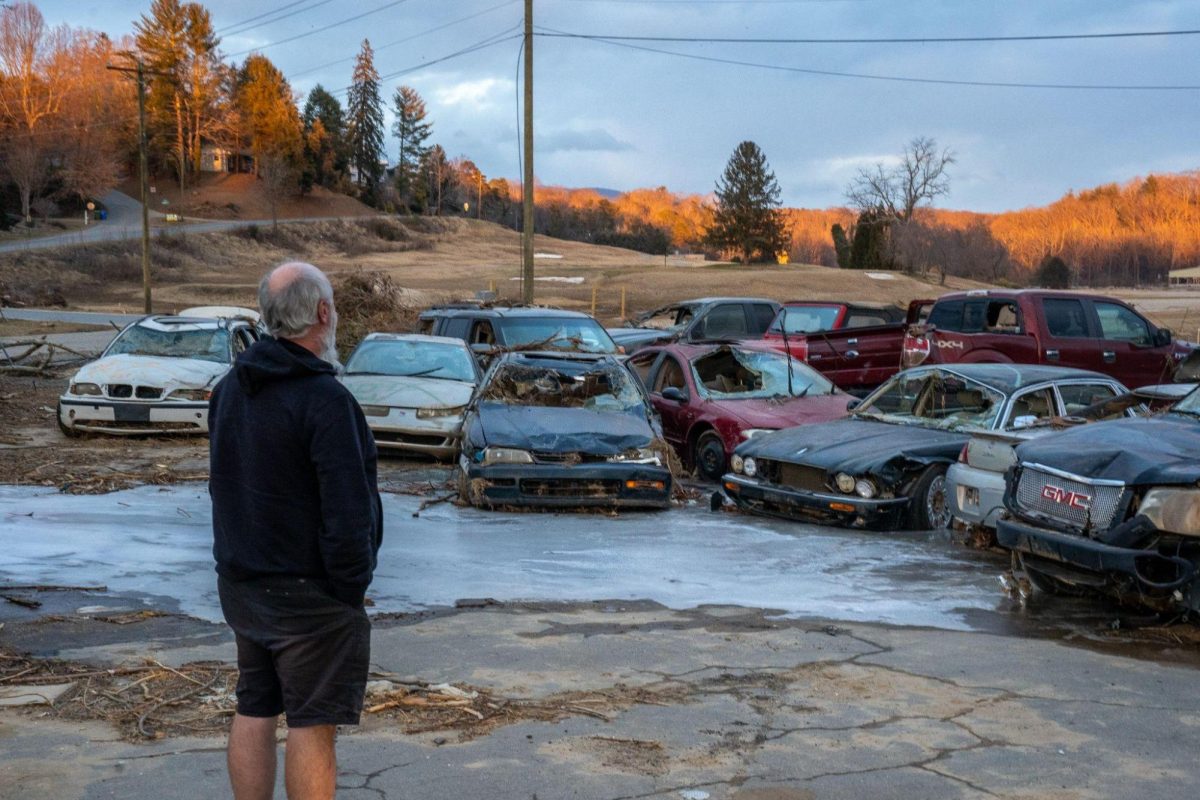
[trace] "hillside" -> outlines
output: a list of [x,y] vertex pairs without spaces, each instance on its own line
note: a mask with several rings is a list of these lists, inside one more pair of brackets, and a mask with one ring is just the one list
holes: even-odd
[[[215,219],[265,220],[271,218],[271,209],[257,179],[251,174],[204,173],[199,182],[180,193],[177,182],[164,177],[152,180],[151,209],[166,213],[176,213],[188,217]],[[279,202],[278,215],[281,220],[315,217],[351,217],[375,215],[379,212],[348,196],[316,186],[305,197],[291,196]],[[129,178],[116,188],[134,198],[141,194],[137,178]]]

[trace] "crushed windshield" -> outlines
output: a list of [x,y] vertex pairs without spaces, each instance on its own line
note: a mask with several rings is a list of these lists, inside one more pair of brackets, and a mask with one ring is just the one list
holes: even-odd
[[1180,413],[1187,414],[1193,416],[1200,416],[1200,389],[1196,389],[1172,406],[1170,410]]
[[643,397],[630,374],[614,365],[581,365],[578,369],[556,368],[516,363],[510,363],[499,366],[482,393],[482,399],[510,405],[545,407],[572,407],[600,411],[644,411]]
[[666,330],[680,330],[687,326],[693,319],[694,313],[692,306],[670,306],[653,312],[639,321],[639,327]]
[[228,331],[223,328],[210,328],[195,330],[158,330],[138,323],[127,329],[114,340],[105,354],[109,356],[123,354],[197,359],[224,364],[230,363],[232,358]]
[[791,358],[791,374],[789,379],[789,360],[785,354],[728,347],[721,347],[694,359],[691,364],[697,389],[702,396],[711,399],[762,399],[776,397],[825,395],[834,392],[833,384],[807,365]]
[[616,347],[607,333],[595,320],[588,318],[510,318],[503,321],[504,344],[511,349],[528,348],[531,344],[550,349],[598,353],[616,353]]
[[366,374],[402,377],[425,377],[474,383],[476,376],[472,357],[463,346],[440,343],[381,339],[363,342],[352,354],[346,366],[346,375]]
[[1003,395],[987,386],[958,376],[937,371],[898,375],[865,400],[855,411],[856,415],[899,424],[911,424],[949,430],[972,429],[991,429],[1004,403]]
[[788,306],[783,309],[772,324],[770,330],[776,333],[780,332],[782,323],[787,334],[805,334],[820,331],[827,331],[832,329],[841,310],[841,306],[836,304],[825,306]]

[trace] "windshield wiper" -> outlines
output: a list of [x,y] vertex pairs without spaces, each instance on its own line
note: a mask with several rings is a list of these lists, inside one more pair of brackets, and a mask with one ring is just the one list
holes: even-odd
[[441,370],[441,366],[437,366],[435,367],[410,373],[400,373],[396,374],[396,377],[418,377],[430,375],[430,374]]

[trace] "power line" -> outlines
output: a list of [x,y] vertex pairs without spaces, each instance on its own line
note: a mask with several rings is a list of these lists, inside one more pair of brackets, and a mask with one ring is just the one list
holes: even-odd
[[[215,33],[223,35],[235,35],[265,24],[271,23],[308,11],[333,0],[321,0],[313,5],[293,11],[270,20],[253,25],[249,24],[270,16],[298,5],[301,5],[311,0],[294,0],[294,1],[274,9],[235,23],[216,29]],[[234,28],[240,29],[234,32]]]
[[[514,4],[520,0],[507,0],[501,3],[410,36],[381,45],[373,48],[376,53],[391,47],[408,42],[462,23]],[[353,61],[355,56],[333,61],[297,72],[291,74],[290,78],[295,78],[310,74],[346,62]]]
[[699,61],[801,74],[906,83],[999,88],[1052,89],[1057,90],[1172,91],[1191,91],[1200,90],[1200,85],[1145,85],[1046,83],[963,80],[873,74],[796,67],[692,54],[600,38],[592,38],[588,40],[625,48]]
[[1149,31],[1073,34],[1046,34],[1003,36],[909,37],[859,38],[773,38],[668,36],[585,34],[566,32],[542,33],[538,35],[555,38],[596,39],[614,42],[719,43],[744,44],[908,44],[1047,41],[1076,40],[1094,40],[1151,37],[1193,36],[1200,35],[1200,29]]
[[235,58],[254,52],[259,52],[268,48],[287,43],[318,34],[402,4],[408,0],[393,0],[388,3],[370,10],[320,27],[304,33],[299,34],[232,54],[228,57]]

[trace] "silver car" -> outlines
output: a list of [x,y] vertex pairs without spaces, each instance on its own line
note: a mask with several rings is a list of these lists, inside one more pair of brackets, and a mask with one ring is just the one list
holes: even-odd
[[359,402],[379,448],[426,454],[439,459],[449,459],[457,456],[464,412],[480,379],[480,369],[467,344],[462,339],[414,334],[371,333],[363,340],[348,359],[342,381]]
[[[1024,441],[1059,430],[1045,423],[1057,417],[1073,417],[1094,406],[1129,392],[1119,381],[1093,373],[1064,369],[1064,377],[1029,387],[1014,399],[1010,426],[1007,430],[976,434],[965,446],[957,462],[946,471],[947,491],[954,520],[970,528],[980,527],[993,530],[1004,507],[1005,471],[1016,462],[1015,447]],[[1122,408],[1118,413],[1123,416],[1135,416],[1137,409]],[[1080,377],[1066,377],[1072,373]]]

